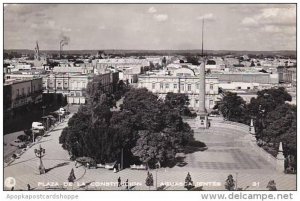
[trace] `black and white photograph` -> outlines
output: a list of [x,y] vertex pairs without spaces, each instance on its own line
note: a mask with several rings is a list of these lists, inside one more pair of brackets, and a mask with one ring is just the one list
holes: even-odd
[[186,191],[258,191],[262,192],[277,191],[297,191],[297,185],[297,39],[297,3],[222,3],[162,3],[83,3],[3,3],[3,93],[2,97],[3,112],[3,191]]

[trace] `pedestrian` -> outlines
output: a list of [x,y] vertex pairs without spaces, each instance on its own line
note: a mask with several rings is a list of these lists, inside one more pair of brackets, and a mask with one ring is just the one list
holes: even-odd
[[27,188],[29,192],[31,189],[31,188],[30,184],[27,184]]
[[126,188],[128,191],[128,178],[126,181]]
[[122,186],[121,185],[121,178],[119,176],[118,181],[118,187]]

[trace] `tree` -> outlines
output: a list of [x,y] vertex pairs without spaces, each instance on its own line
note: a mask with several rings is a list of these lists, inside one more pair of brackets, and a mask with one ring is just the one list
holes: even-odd
[[147,175],[146,182],[145,183],[147,187],[148,185],[149,189],[150,191],[150,187],[154,185],[154,182],[152,172],[151,174],[148,170]]
[[196,114],[191,113],[190,109],[188,108],[189,102],[189,100],[188,95],[179,93],[176,93],[168,92],[165,99],[165,104],[171,108],[171,109],[175,109],[181,115],[186,116],[195,117]]
[[162,62],[162,64],[165,68],[167,63],[166,57],[163,57]]
[[74,169],[72,168],[68,178],[68,182],[70,182],[74,183],[74,182],[76,179],[75,172],[74,174]]
[[246,117],[246,102],[239,96],[235,93],[227,92],[225,92],[225,96],[222,99],[217,105],[216,107],[222,114],[225,119],[231,121],[240,122],[242,123]]
[[291,101],[292,99],[291,95],[282,87],[278,87],[280,88],[274,88],[262,90],[257,92],[257,98],[252,98],[249,105],[249,110],[250,114],[254,116],[258,114],[262,111],[266,114],[271,111],[278,106],[283,104],[287,101]]
[[179,114],[168,106],[155,95],[146,89],[130,89],[125,95],[121,111],[112,112],[110,109],[112,95],[108,94],[102,93],[101,88],[97,83],[92,83],[87,91],[89,97],[86,105],[80,107],[77,113],[69,120],[67,129],[64,129],[60,138],[63,148],[67,149],[73,158],[85,156],[93,158],[95,161],[103,163],[120,161],[121,155],[123,153],[124,163],[125,166],[133,163],[146,162],[153,164],[159,160],[166,164],[170,161],[174,161],[176,153],[182,150],[184,146],[194,139],[193,132],[187,123],[183,122]]
[[283,87],[278,87],[280,88],[275,88],[267,89],[260,91],[257,92],[257,97],[251,99],[250,104],[247,105],[247,110],[248,116],[250,116],[255,119],[255,127],[257,134],[259,138],[262,136],[262,132],[265,127],[266,127],[266,123],[265,121],[267,116],[269,112],[273,111],[279,106],[285,104],[286,101],[291,101],[291,98],[292,99],[290,95]]
[[235,190],[235,182],[232,175],[230,174],[227,178],[225,182],[225,189],[230,191]]
[[150,167],[154,167],[155,163],[159,160],[162,164],[167,162],[169,160],[174,160],[175,156],[175,152],[167,141],[162,133],[155,133],[148,131],[144,130],[146,131],[139,131],[139,138],[137,141],[136,145],[132,150],[133,155],[139,157],[140,161],[147,163]]
[[185,183],[184,187],[188,190],[190,190],[195,187],[192,180],[189,171],[185,179]]
[[268,183],[267,187],[269,190],[270,191],[276,191],[277,190],[275,181],[274,180],[270,180]]
[[[280,142],[284,143],[283,144],[284,152],[285,157],[297,156],[297,118],[297,110],[296,106],[291,105],[287,104],[284,104],[277,107],[272,111],[267,114],[264,121],[265,122],[265,126],[261,132],[260,138],[266,142],[274,144],[273,148],[277,150]],[[293,167],[295,169],[295,163]]]
[[200,65],[199,60],[200,59],[196,56],[187,56],[186,59],[187,59],[187,63],[191,63],[193,65]]

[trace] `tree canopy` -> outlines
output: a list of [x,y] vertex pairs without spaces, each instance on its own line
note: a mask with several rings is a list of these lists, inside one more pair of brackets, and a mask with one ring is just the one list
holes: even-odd
[[112,106],[108,98],[115,94],[108,94],[103,91],[99,85],[92,87],[94,83],[87,89],[88,97],[88,101],[86,105],[81,107],[77,113],[68,121],[68,127],[64,129],[59,140],[68,151],[73,158],[85,156],[93,158],[98,162],[119,162],[123,151],[124,167],[136,162],[147,163],[151,167],[158,162],[166,165],[169,161],[173,161],[177,152],[182,151],[183,147],[189,142],[194,140],[192,131],[188,124],[183,122],[179,113],[151,92],[146,89],[131,89],[124,94],[123,104],[121,110],[112,112],[110,109]]
[[236,93],[226,92],[221,102],[218,103],[215,108],[219,110],[222,114],[225,119],[231,121],[240,122],[242,123],[246,117],[246,102],[239,96]]
[[180,115],[184,116],[195,117],[196,115],[196,113],[192,113],[188,107],[189,103],[189,100],[188,95],[180,93],[178,93],[168,92],[165,99],[165,104],[171,109],[175,109]]

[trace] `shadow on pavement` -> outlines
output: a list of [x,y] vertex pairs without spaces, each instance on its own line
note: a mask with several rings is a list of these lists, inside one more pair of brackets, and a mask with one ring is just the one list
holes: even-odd
[[35,143],[35,145],[38,144],[40,144],[44,142],[51,141],[53,140],[51,139],[47,140],[42,140],[38,142]]
[[63,130],[63,128],[56,128],[58,129],[54,129],[50,132],[60,131],[58,130]]
[[79,186],[78,190],[79,189],[82,188],[86,188],[87,187],[93,182],[95,181],[90,181],[92,182],[88,182],[83,185]]
[[67,165],[71,162],[62,162],[64,163],[60,163],[56,165],[53,167],[46,169],[46,173],[56,168],[62,167]]
[[[21,163],[27,162],[34,159],[38,159],[35,157],[33,158],[31,158],[27,160],[25,160],[11,164],[6,167],[10,167]],[[4,168],[5,168],[5,167],[4,166]]]

